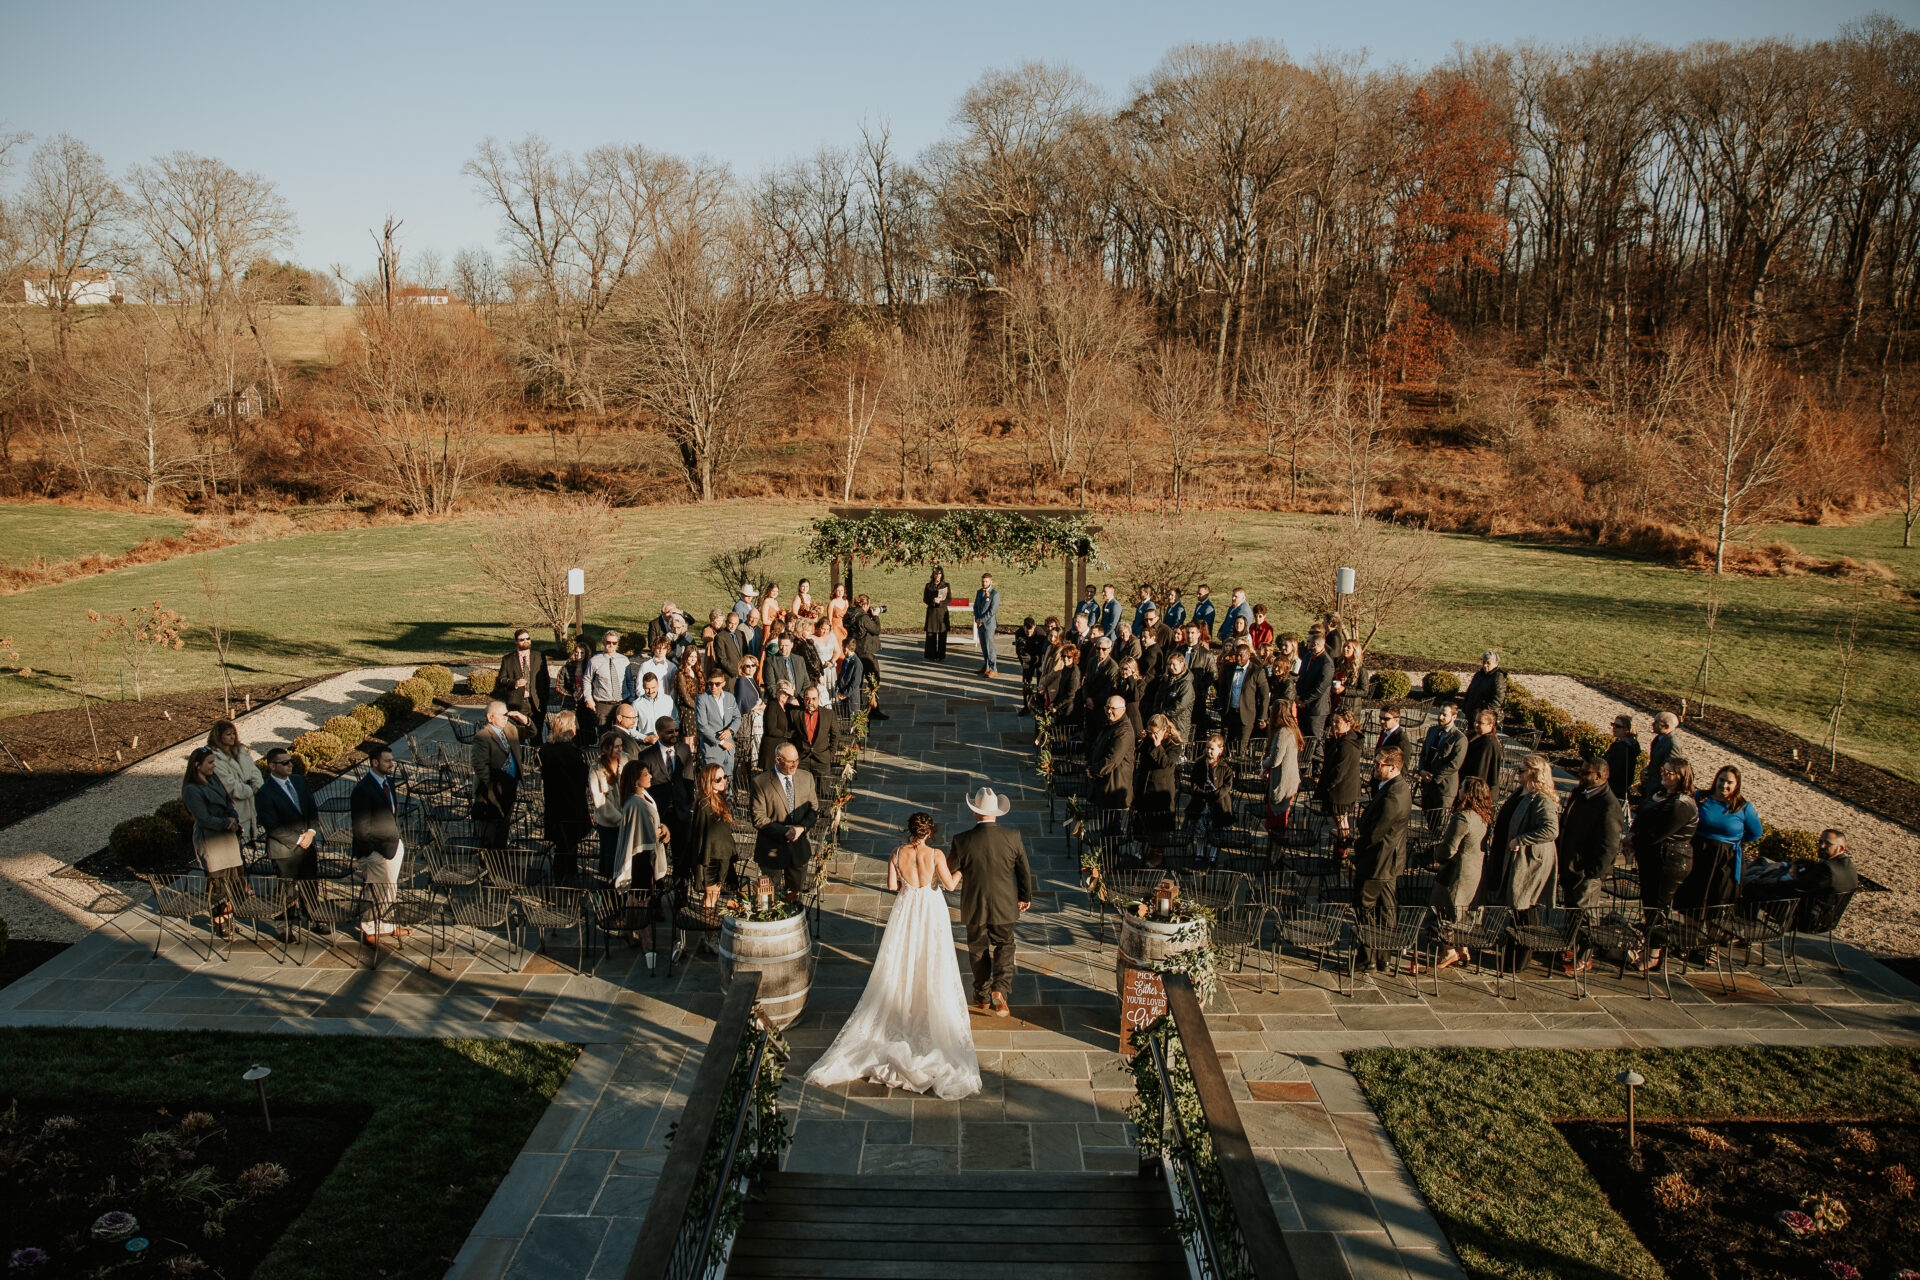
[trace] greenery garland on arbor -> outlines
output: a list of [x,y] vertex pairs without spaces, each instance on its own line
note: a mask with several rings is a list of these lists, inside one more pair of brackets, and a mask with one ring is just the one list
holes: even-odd
[[879,512],[860,517],[829,516],[814,520],[805,553],[810,561],[827,562],[846,556],[865,566],[901,567],[988,560],[1032,572],[1052,560],[1078,554],[1083,543],[1091,557],[1098,558],[1091,519],[1088,515],[1036,516],[1004,510],[961,510],[933,516]]

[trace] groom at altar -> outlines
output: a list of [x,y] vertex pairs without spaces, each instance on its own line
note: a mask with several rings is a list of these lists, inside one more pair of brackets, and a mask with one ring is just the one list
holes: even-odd
[[948,864],[961,878],[962,918],[965,924],[973,977],[974,1004],[998,1017],[1010,1017],[1009,999],[1015,967],[1015,931],[1020,916],[1031,904],[1035,882],[1020,834],[999,826],[996,820],[1010,811],[1011,801],[986,787],[968,797],[967,804],[977,819],[975,826],[954,838]]

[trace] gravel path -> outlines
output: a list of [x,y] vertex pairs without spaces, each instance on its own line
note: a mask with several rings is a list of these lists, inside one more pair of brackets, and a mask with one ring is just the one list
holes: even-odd
[[[129,904],[124,893],[91,877],[59,874],[101,848],[115,825],[179,795],[186,759],[202,740],[192,739],[126,768],[71,798],[0,831],[0,913],[15,938],[74,941]],[[410,666],[361,669],[316,683],[236,720],[243,742],[259,755],[275,744],[287,744],[331,718],[388,691],[417,668]],[[448,733],[438,717],[420,730],[421,742]]]
[[[1854,898],[1837,933],[1839,937],[1881,955],[1920,956],[1920,837],[1915,831],[1850,804],[1733,749],[1692,735],[1683,723],[1678,732],[1682,753],[1693,763],[1696,777],[1704,787],[1718,768],[1730,762],[1741,769],[1743,790],[1768,825],[1813,830],[1836,827],[1847,832],[1851,857],[1859,872],[1888,887],[1889,893],[1862,893]],[[1605,727],[1619,714],[1631,714],[1643,745],[1651,740],[1651,716],[1644,710],[1597,691],[1574,678],[1528,674],[1521,682],[1529,689],[1581,720]]]

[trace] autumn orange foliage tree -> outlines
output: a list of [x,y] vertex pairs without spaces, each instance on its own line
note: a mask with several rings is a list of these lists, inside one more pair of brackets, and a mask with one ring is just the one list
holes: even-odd
[[1496,270],[1508,236],[1507,220],[1492,206],[1498,183],[1515,158],[1486,97],[1463,80],[1453,79],[1438,89],[1418,88],[1408,103],[1402,119],[1408,142],[1405,184],[1393,203],[1392,303],[1383,337],[1383,354],[1402,382],[1428,380],[1437,370],[1453,337],[1452,327],[1432,309],[1431,296],[1449,279],[1456,287],[1472,275]]

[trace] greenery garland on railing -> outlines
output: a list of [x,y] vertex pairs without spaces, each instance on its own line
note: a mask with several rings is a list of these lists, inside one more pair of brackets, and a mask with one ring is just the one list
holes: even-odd
[[932,516],[877,512],[863,517],[825,517],[815,520],[804,554],[809,561],[826,562],[847,556],[865,566],[906,567],[985,560],[1029,571],[1066,556],[1079,554],[1082,545],[1095,560],[1100,553],[1093,539],[1091,518],[1085,515],[1033,516],[1002,510],[960,510]]
[[[1127,1116],[1136,1129],[1136,1146],[1143,1160],[1164,1159],[1189,1166],[1201,1190],[1202,1209],[1206,1212],[1214,1240],[1230,1263],[1229,1277],[1211,1277],[1217,1280],[1251,1274],[1245,1258],[1245,1244],[1219,1162],[1191,1068],[1170,1010],[1135,1034],[1138,1049],[1128,1064],[1137,1088]],[[1151,1042],[1158,1041],[1169,1071],[1168,1089],[1185,1135],[1183,1144],[1162,1115],[1162,1091]],[[1194,1243],[1200,1226],[1197,1214],[1183,1196],[1174,1197],[1177,1230],[1195,1256],[1205,1258],[1205,1251]]]
[[[727,1188],[715,1224],[709,1258],[719,1258],[743,1222],[749,1196],[746,1187],[779,1167],[780,1158],[792,1141],[787,1117],[779,1108],[779,1093],[791,1051],[781,1034],[762,1018],[756,1009],[750,1033],[742,1038],[717,1113],[721,1119],[704,1154],[690,1206],[711,1205],[730,1133],[728,1123],[745,1101],[754,1111],[742,1135],[742,1148],[735,1154],[731,1186]],[[756,1047],[764,1037],[766,1051],[749,1100],[743,1098]]]

